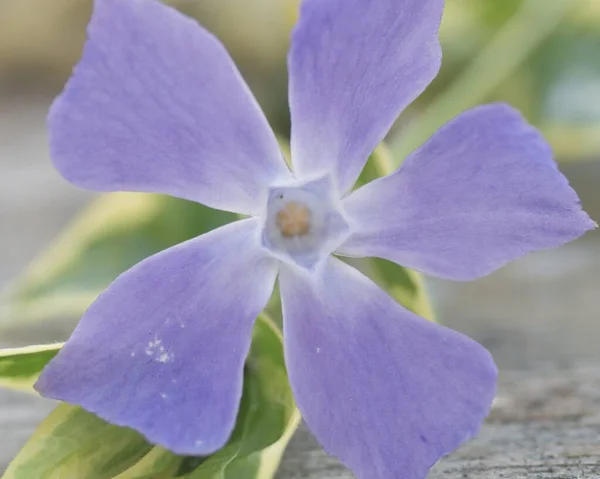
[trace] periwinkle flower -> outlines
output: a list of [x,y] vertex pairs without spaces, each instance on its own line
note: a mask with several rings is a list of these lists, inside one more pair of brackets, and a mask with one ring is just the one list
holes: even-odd
[[361,479],[423,478],[433,463],[477,432],[491,405],[497,370],[487,350],[465,336],[410,313],[359,272],[335,256],[381,257],[428,274],[455,280],[476,279],[531,251],[559,246],[596,226],[579,207],[578,198],[554,163],[550,149],[539,133],[508,106],[490,105],[469,110],[446,125],[390,175],[351,192],[368,157],[401,112],[435,78],[441,59],[438,32],[444,0],[304,0],[289,55],[293,172],[285,164],[277,142],[259,108],[222,45],[195,22],[153,0],[96,0],[83,58],[50,113],[51,152],[56,167],[72,184],[97,191],[141,191],[167,194],[250,216],[150,257],[120,276],[88,309],[69,341],[44,371],[36,386],[43,395],[80,405],[112,423],[137,429],[151,441],[181,454],[206,455],[222,447],[232,432],[242,391],[242,368],[249,348],[253,323],[272,293],[278,275],[282,298],[286,362],[295,398],[305,421],[327,451],[339,457]]

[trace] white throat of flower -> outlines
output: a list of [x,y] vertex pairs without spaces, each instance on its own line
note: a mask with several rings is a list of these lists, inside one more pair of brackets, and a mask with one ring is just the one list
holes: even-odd
[[317,179],[284,186],[274,186],[269,189],[262,235],[262,244],[272,254],[281,260],[308,270],[312,270],[344,241],[350,233],[348,224],[345,218],[331,179],[328,175]]

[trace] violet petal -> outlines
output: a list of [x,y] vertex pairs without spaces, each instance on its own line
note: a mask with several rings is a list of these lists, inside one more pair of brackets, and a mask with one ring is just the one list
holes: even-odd
[[438,72],[441,59],[438,31],[444,4],[444,0],[303,0],[299,23],[294,32],[288,60],[290,79],[289,97],[292,119],[292,156],[295,170],[306,176],[318,176],[330,169],[337,176],[339,190],[343,193],[354,184],[371,152],[384,137],[402,110],[425,89]]
[[224,445],[233,429],[242,392],[243,365],[250,345],[252,325],[271,295],[277,271],[277,262],[264,256],[258,246],[259,225],[256,219],[233,223],[148,258],[122,275],[92,304],[63,348],[44,370],[35,387],[44,396],[80,405],[111,423],[136,429],[150,440],[179,454],[201,455],[210,454]]
[[497,370],[488,352],[481,346],[463,335],[414,315],[403,308],[371,281],[356,270],[332,257],[316,282],[292,269],[282,268],[280,279],[283,304],[286,362],[296,402],[309,427],[326,450],[341,459],[359,479],[423,479],[432,465],[478,431],[489,410],[495,391]]
[[83,55],[64,91],[53,104],[49,119],[51,151],[55,166],[65,178],[79,187],[100,191],[138,191],[163,193],[199,202],[215,208],[242,213],[258,213],[263,206],[261,194],[273,180],[290,175],[275,138],[263,114],[226,51],[216,38],[191,19],[154,0],[96,0]]
[[487,274],[509,262],[533,251],[556,247],[576,238],[596,226],[582,210],[577,196],[558,169],[549,146],[537,130],[525,122],[519,113],[506,105],[493,104],[472,109],[447,124],[422,147],[407,158],[401,168],[393,174],[374,181],[350,195],[344,202],[345,210],[355,232],[339,250],[340,254],[381,257],[428,274],[456,280],[470,280]]

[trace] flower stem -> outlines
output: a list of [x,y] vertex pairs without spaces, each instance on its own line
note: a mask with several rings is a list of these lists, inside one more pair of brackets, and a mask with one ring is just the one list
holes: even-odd
[[415,122],[410,125],[396,138],[391,138],[390,145],[396,163],[400,163],[409,153],[422,144],[442,125],[460,113],[485,99],[493,89],[518,68],[530,55],[557,27],[576,2],[572,0],[526,0],[521,8],[500,30],[490,43],[476,56],[459,76],[435,98]]

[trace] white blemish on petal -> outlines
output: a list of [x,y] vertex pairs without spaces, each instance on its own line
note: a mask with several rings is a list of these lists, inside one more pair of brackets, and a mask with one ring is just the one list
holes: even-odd
[[173,359],[174,355],[168,352],[162,344],[162,340],[155,338],[154,340],[149,342],[145,349],[145,353],[156,361],[163,364],[169,362]]
[[160,339],[156,338],[152,341],[149,341],[147,347],[146,345],[145,351],[148,356],[153,356],[158,348],[162,348],[161,344],[162,342]]
[[317,353],[320,353],[321,349],[320,347],[317,347],[316,350]]
[[173,356],[172,354],[166,352],[162,352],[156,359],[156,361],[163,364],[168,362],[171,361],[171,360]]
[[165,399],[169,396],[165,393],[162,393],[160,394],[163,399]]
[[131,353],[131,357],[135,357],[136,353],[132,351]]
[[195,441],[195,446],[197,446],[198,447],[203,445],[204,443],[204,441],[199,439]]

